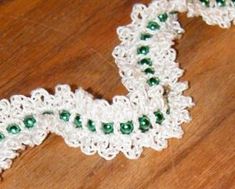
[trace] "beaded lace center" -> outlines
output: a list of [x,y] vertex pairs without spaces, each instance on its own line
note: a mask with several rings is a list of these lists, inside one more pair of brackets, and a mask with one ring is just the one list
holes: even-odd
[[73,92],[68,85],[57,85],[54,94],[50,94],[44,89],[37,89],[33,91],[30,97],[19,95],[12,96],[9,100],[3,98],[0,103],[0,173],[11,166],[13,160],[25,146],[31,146],[40,145],[49,133],[54,133],[63,137],[67,145],[75,148],[79,147],[84,154],[91,155],[97,153],[102,157],[108,160],[113,159],[120,151],[129,159],[136,159],[140,157],[144,147],[152,148],[159,151],[167,147],[167,138],[181,138],[183,134],[181,124],[191,120],[188,109],[194,105],[191,97],[183,96],[183,91],[188,88],[187,82],[178,81],[184,72],[176,61],[176,52],[173,47],[174,41],[180,37],[184,31],[179,24],[177,17],[177,12],[187,12],[187,16],[201,16],[206,23],[212,25],[218,25],[223,28],[227,28],[235,23],[235,0],[155,0],[148,6],[141,4],[134,5],[131,15],[132,22],[128,26],[118,27],[117,32],[121,43],[113,50],[113,56],[118,67],[122,82],[129,92],[126,96],[114,96],[111,104],[105,100],[96,99],[90,94],[80,88]]

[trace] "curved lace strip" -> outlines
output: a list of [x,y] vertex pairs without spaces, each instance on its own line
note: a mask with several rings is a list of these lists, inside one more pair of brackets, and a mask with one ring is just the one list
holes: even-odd
[[221,0],[213,1],[209,1],[209,3],[205,3],[208,1],[203,0],[205,1],[196,1],[193,3],[188,3],[187,8],[188,6],[188,16],[192,17],[200,15],[203,19],[208,25],[218,25],[223,28],[229,28],[231,25],[231,23],[235,24],[235,1],[233,0],[225,0],[227,1]]
[[172,12],[173,10],[184,11],[187,9],[187,1],[159,1],[152,2],[148,7],[141,4],[134,5],[131,17],[133,22],[127,26],[119,27],[117,30],[121,43],[114,49],[113,54],[121,76],[122,82],[128,91],[127,96],[115,96],[111,104],[104,100],[95,99],[92,95],[80,88],[73,92],[68,85],[58,85],[55,89],[55,94],[49,94],[45,89],[38,89],[32,92],[30,97],[19,95],[13,96],[8,100],[4,99],[0,101],[0,172],[11,167],[12,159],[19,155],[19,150],[23,150],[27,146],[33,146],[41,144],[49,133],[54,133],[63,137],[66,143],[72,147],[80,147],[82,152],[88,155],[97,153],[102,157],[108,160],[114,158],[119,152],[123,152],[127,158],[134,159],[138,158],[141,154],[144,147],[149,147],[159,151],[167,147],[167,138],[181,138],[183,133],[180,125],[185,122],[190,122],[190,117],[187,108],[193,106],[192,98],[181,95],[188,87],[186,82],[179,82],[178,78],[182,76],[183,72],[175,61],[176,57],[176,51],[171,47],[174,45],[173,40],[179,38],[183,31],[178,22],[176,14]]
[[[188,17],[201,16],[204,21],[209,25],[218,25],[222,28],[228,28],[232,25],[230,24],[235,24],[235,0],[169,0],[171,5],[171,10],[176,10],[180,12],[186,12],[187,10],[187,15]],[[161,3],[165,0],[154,0],[157,2],[161,2]]]

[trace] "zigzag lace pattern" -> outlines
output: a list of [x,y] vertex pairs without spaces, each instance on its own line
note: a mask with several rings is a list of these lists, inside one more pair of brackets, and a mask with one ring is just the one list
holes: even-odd
[[[121,43],[113,50],[113,56],[118,67],[122,82],[129,92],[126,96],[114,96],[111,104],[105,100],[96,99],[90,94],[80,88],[73,92],[68,85],[57,85],[54,94],[50,94],[44,89],[37,89],[32,92],[30,97],[19,95],[12,96],[9,100],[3,98],[0,102],[0,172],[11,167],[13,159],[19,155],[19,150],[23,150],[27,146],[40,145],[49,133],[54,133],[63,137],[68,145],[75,148],[79,147],[84,154],[91,155],[97,153],[102,157],[108,160],[113,159],[120,151],[129,159],[136,159],[140,157],[144,147],[152,148],[159,151],[167,147],[167,138],[181,138],[183,133],[181,124],[191,120],[188,109],[194,105],[191,98],[183,95],[183,91],[188,88],[187,82],[179,82],[178,78],[182,76],[183,72],[176,61],[176,52],[172,47],[175,39],[179,38],[184,31],[177,20],[177,15],[172,11],[188,11],[189,16],[201,15],[208,24],[217,24],[223,27],[229,27],[234,18],[234,3],[224,8],[213,6],[207,9],[198,1],[156,0],[148,6],[140,4],[135,5],[131,14],[132,21],[129,25],[117,28],[117,32]],[[215,12],[220,8],[219,15]],[[27,120],[26,118],[32,116]]]

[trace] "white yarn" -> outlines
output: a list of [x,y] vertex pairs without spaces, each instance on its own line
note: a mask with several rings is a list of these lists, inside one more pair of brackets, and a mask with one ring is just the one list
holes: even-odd
[[[114,158],[119,152],[123,152],[127,158],[134,159],[139,158],[144,147],[148,147],[159,151],[167,147],[167,139],[172,138],[181,138],[183,133],[182,129],[180,125],[191,120],[187,108],[194,106],[191,97],[186,97],[182,94],[188,87],[186,82],[179,82],[178,78],[182,76],[183,72],[175,61],[176,57],[176,51],[172,48],[174,40],[180,37],[184,30],[180,26],[176,14],[171,14],[170,11],[188,11],[188,16],[196,16],[201,15],[208,24],[217,24],[223,27],[229,27],[232,21],[234,22],[235,18],[234,4],[231,3],[227,6],[222,8],[214,5],[210,8],[206,8],[201,5],[199,1],[173,0],[155,0],[148,7],[141,4],[134,5],[131,15],[132,23],[126,26],[118,27],[117,32],[121,43],[114,49],[113,54],[121,76],[123,85],[127,88],[128,92],[127,96],[114,96],[111,104],[104,100],[94,99],[92,95],[80,88],[73,92],[68,85],[58,85],[55,89],[55,95],[49,94],[45,89],[37,89],[32,92],[31,97],[27,97],[20,95],[13,96],[8,100],[3,98],[0,102],[0,131],[5,135],[5,139],[0,142],[0,172],[11,167],[12,159],[19,155],[17,151],[23,149],[27,146],[40,145],[49,133],[54,133],[62,136],[67,144],[72,147],[80,147],[82,152],[88,155],[91,155],[97,152],[100,156],[108,160]],[[150,77],[141,70],[148,67],[138,65],[138,61],[144,56],[136,53],[138,47],[143,45],[150,46],[149,56],[154,63],[153,67],[156,71],[154,75],[160,79],[160,84],[155,86],[150,87],[145,81]],[[145,41],[140,41],[140,34],[147,31],[146,26],[149,21],[156,20],[157,16],[166,12],[168,14],[168,18],[166,22],[158,22],[160,26],[160,30],[154,31],[148,30],[148,33],[152,34],[152,38]],[[74,127],[73,121],[77,113],[81,115],[83,126],[90,119],[94,121],[96,125],[96,132],[91,132],[87,127],[79,128]],[[148,132],[143,133],[139,128],[138,118],[145,114],[149,117],[152,127]],[[125,135],[120,132],[120,123],[124,123],[129,121],[133,121],[134,129],[130,135]],[[23,118],[28,115],[34,115],[37,121],[36,126],[30,129],[24,128]],[[112,134],[104,134],[101,128],[101,123],[114,122],[114,130]],[[6,127],[13,123],[19,124],[22,130],[19,134],[14,135],[7,132]],[[67,110],[71,113],[70,122],[65,122],[58,117],[61,110]],[[165,119],[161,125],[156,123],[154,112],[159,109],[164,115]],[[167,86],[171,89],[167,95],[168,104],[163,89]],[[51,110],[54,114],[42,114]],[[166,113],[170,107],[170,114]]]
[[218,25],[223,28],[229,28],[231,25],[231,23],[235,24],[235,2],[232,2],[232,0],[227,0],[226,2],[226,6],[222,6],[221,8],[215,0],[212,1],[212,0],[210,2],[210,7],[206,7],[199,1],[194,1],[190,2],[187,4],[188,10],[188,15],[189,17],[198,16],[202,16],[203,20],[209,25]]

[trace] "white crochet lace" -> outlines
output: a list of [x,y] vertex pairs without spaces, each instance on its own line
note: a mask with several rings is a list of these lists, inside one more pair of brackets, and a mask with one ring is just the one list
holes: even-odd
[[[119,152],[123,152],[127,158],[134,159],[138,158],[141,154],[144,147],[149,147],[159,151],[167,147],[167,138],[181,138],[183,133],[180,125],[185,122],[190,122],[190,117],[187,108],[192,107],[193,103],[191,98],[182,95],[183,91],[188,87],[186,82],[179,82],[178,78],[182,76],[183,72],[175,61],[176,57],[176,51],[171,47],[174,45],[173,41],[179,37],[184,32],[177,20],[177,15],[171,11],[188,11],[188,16],[196,16],[201,15],[208,24],[217,24],[223,27],[229,27],[231,22],[235,23],[235,10],[233,1],[229,1],[225,7],[218,7],[215,1],[211,1],[211,7],[204,7],[200,1],[172,0],[155,0],[148,6],[140,4],[135,5],[131,14],[132,23],[126,26],[120,27],[116,30],[122,43],[114,49],[113,54],[121,76],[123,85],[127,88],[128,92],[127,96],[114,96],[111,104],[104,100],[94,99],[92,95],[80,88],[73,92],[68,85],[58,85],[55,89],[55,95],[49,94],[45,89],[37,89],[33,91],[30,97],[20,95],[12,96],[10,100],[4,99],[0,101],[0,132],[5,136],[0,142],[0,172],[11,167],[12,160],[18,155],[18,150],[21,150],[28,146],[40,145],[49,133],[55,133],[63,137],[66,143],[72,147],[80,147],[83,153],[90,155],[96,153],[108,160],[114,158]],[[143,71],[149,66],[137,64],[145,55],[137,53],[138,48],[145,46],[149,47],[148,57],[152,60],[153,64],[151,67],[155,70],[155,74],[147,74]],[[139,118],[145,114],[151,123],[151,128],[146,132],[142,132],[139,128]],[[133,131],[129,134],[123,134],[120,130],[120,124],[132,121],[134,126]],[[29,129],[24,127],[24,118],[32,114],[37,121],[35,127]],[[109,123],[113,122],[113,133],[109,134],[105,134],[102,130],[102,123]],[[9,133],[7,127],[12,124],[16,124],[20,126],[21,131],[16,134]],[[74,125],[74,119],[77,115],[81,115],[83,127],[77,129]],[[146,27],[150,21],[154,21],[158,23],[161,28],[157,30],[150,30]],[[59,116],[62,110],[67,110],[71,114],[68,121],[62,120]],[[164,117],[164,121],[161,124],[156,122],[155,111],[160,111]],[[87,120],[92,120],[96,127],[96,132],[91,132],[86,126]],[[150,87],[147,81],[153,76],[159,79],[160,83]],[[147,33],[151,35],[151,38],[144,40],[139,39],[142,33]],[[162,22],[158,20],[158,16],[167,13],[167,20]]]

